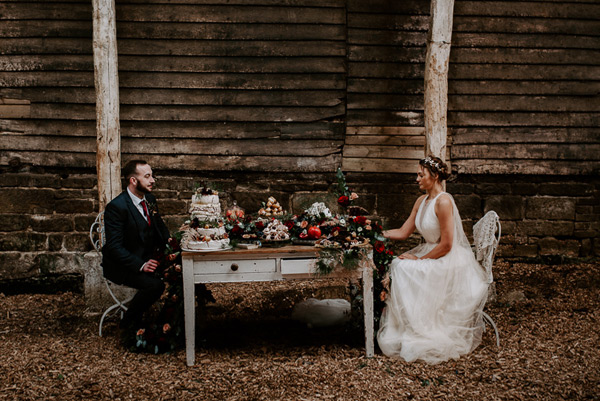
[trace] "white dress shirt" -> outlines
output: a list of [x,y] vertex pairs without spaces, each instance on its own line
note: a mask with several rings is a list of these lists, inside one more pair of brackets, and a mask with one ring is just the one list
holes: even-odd
[[[138,210],[145,220],[148,221],[148,219],[144,212],[143,208],[141,204],[142,201],[145,201],[145,197],[141,199],[139,198],[134,194],[127,188],[127,191],[134,205]],[[148,208],[148,204],[146,201],[146,205]]]

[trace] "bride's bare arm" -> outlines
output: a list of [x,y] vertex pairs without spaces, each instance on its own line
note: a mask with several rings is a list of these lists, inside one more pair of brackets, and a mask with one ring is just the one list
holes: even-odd
[[454,226],[453,207],[452,202],[448,196],[443,195],[438,198],[435,207],[435,212],[438,218],[440,225],[440,242],[427,254],[421,257],[421,259],[437,259],[447,254],[451,250],[453,242]]
[[416,229],[415,222],[417,212],[421,202],[425,199],[425,194],[417,199],[414,205],[410,215],[403,225],[399,229],[386,230],[382,233],[384,237],[393,240],[404,240],[408,238]]

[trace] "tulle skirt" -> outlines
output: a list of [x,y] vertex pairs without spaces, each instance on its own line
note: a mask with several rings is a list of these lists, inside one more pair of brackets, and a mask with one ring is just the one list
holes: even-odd
[[[475,259],[470,248],[455,245],[451,251],[442,258],[421,260],[395,259],[390,266],[390,291],[382,317],[380,329],[378,333],[378,344],[384,354],[391,357],[401,358],[408,362],[419,360],[432,364],[457,358],[470,352],[480,344],[484,325],[481,312],[487,299],[487,285],[484,272]],[[410,252],[419,257],[428,253],[436,244],[425,243],[415,248]]]

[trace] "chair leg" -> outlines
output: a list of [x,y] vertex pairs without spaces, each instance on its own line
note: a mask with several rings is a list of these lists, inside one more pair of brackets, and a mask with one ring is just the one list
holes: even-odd
[[99,336],[102,337],[102,328],[104,320],[108,315],[110,313],[116,309],[120,309],[121,315],[121,319],[123,318],[123,314],[128,309],[126,305],[128,303],[134,298],[135,294],[128,297],[126,300],[122,301],[117,298],[113,292],[108,280],[105,280],[105,282],[108,292],[115,302],[113,305],[106,309],[101,318],[99,325]]
[[499,348],[500,347],[499,334],[497,327],[494,322],[492,318],[486,313],[482,311],[482,315],[483,315],[485,321],[486,321],[491,325],[494,330],[496,338],[497,347]]
[[109,313],[116,309],[121,307],[123,305],[117,304],[115,304],[110,307],[106,309],[101,318],[99,325],[99,336],[102,337],[102,328],[104,320]]

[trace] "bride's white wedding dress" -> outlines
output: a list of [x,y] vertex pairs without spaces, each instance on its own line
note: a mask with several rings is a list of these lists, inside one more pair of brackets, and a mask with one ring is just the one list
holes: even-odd
[[390,291],[382,317],[380,329],[378,333],[378,344],[386,356],[401,358],[407,361],[421,360],[433,364],[457,358],[470,352],[480,344],[484,325],[481,313],[487,298],[487,285],[484,271],[476,260],[463,230],[461,220],[453,198],[448,194],[443,192],[431,200],[425,199],[419,207],[414,224],[426,242],[408,251],[418,257],[424,256],[436,246],[440,239],[440,225],[433,206],[440,196],[447,196],[452,200],[453,210],[454,232],[453,244],[450,252],[441,258],[420,260],[394,259],[390,267]]

